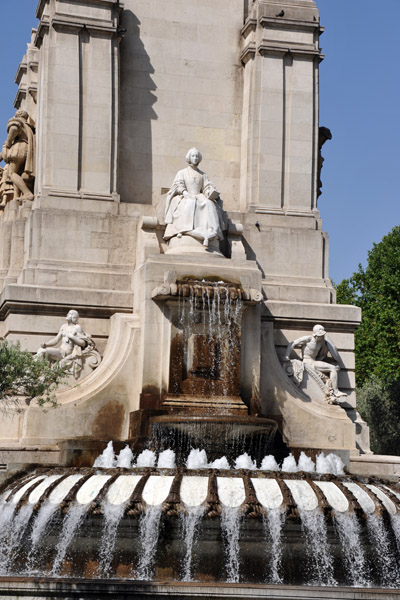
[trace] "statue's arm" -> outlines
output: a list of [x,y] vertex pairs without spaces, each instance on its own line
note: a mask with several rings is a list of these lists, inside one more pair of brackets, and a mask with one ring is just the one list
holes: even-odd
[[43,348],[50,347],[57,345],[61,340],[63,335],[63,326],[62,326],[59,331],[57,335],[53,338],[52,338],[48,341],[42,344],[42,346]]
[[300,347],[304,345],[310,341],[312,337],[308,336],[304,336],[300,338],[299,338],[288,344],[285,355],[284,360],[289,362],[291,353],[295,347]]
[[6,148],[10,148],[14,140],[18,135],[19,131],[19,127],[16,125],[11,125],[9,128],[8,133],[7,140],[6,138],[5,144]]
[[208,198],[215,201],[220,197],[220,193],[210,180],[209,180],[207,175],[203,171],[203,194]]

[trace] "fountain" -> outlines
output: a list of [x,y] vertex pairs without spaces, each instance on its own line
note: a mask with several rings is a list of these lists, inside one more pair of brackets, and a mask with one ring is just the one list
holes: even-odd
[[171,323],[169,387],[156,411],[147,411],[138,436],[132,437],[124,447],[119,443],[117,456],[111,441],[90,467],[35,467],[0,490],[0,551],[2,576],[36,578],[111,581],[175,582],[180,585],[199,581],[232,584],[342,586],[396,588],[400,585],[400,491],[386,481],[349,476],[339,455],[319,453],[314,460],[303,451],[297,458],[287,451],[280,468],[273,454],[277,422],[250,414],[240,395],[243,313],[259,304],[259,295],[229,282],[188,278],[152,291],[153,300],[167,307]]
[[[358,307],[337,305],[328,272],[328,242],[316,203],[321,188],[322,146],[331,133],[318,124],[318,76],[321,28],[315,0],[198,0],[178,3],[174,0],[39,0],[39,22],[18,73],[17,114],[8,122],[4,169],[0,169],[0,335],[69,367],[69,379],[57,392],[57,404],[44,412],[35,400],[22,399],[15,414],[0,418],[0,596],[6,598],[190,598],[337,598],[355,600],[391,598],[400,586],[400,490],[396,476],[400,459],[371,455],[367,427],[356,410],[354,370],[354,331],[361,319]],[[22,176],[10,178],[16,154]],[[207,174],[199,168],[203,156],[194,143],[202,144]]]
[[232,464],[225,458],[225,465],[208,464],[205,451],[192,450],[186,466],[177,468],[173,451],[164,451],[159,454],[146,450],[124,467],[116,467],[111,443],[96,467],[78,469],[58,468],[57,472],[44,468],[36,468],[2,491],[0,517],[2,524],[0,546],[2,576],[82,578],[116,580],[198,582],[214,582],[330,586],[371,586],[396,588],[400,585],[399,546],[400,491],[382,481],[360,479],[337,473],[338,460],[330,460],[331,473],[298,471],[302,462],[291,461],[296,470],[273,471],[257,467],[248,455],[242,455]]

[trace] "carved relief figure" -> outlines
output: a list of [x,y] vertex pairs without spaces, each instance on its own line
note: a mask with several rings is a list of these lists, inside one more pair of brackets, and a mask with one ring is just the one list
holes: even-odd
[[318,185],[317,198],[322,194],[322,186],[323,188],[321,177],[321,173],[323,165],[325,159],[322,155],[322,147],[328,140],[332,140],[332,134],[329,128],[321,126],[319,129],[318,145],[319,149],[318,158],[318,170],[317,174],[318,178]]
[[6,163],[0,182],[0,188],[1,204],[4,206],[7,201],[13,198],[19,198],[23,200],[33,200],[34,197],[32,192],[35,173],[35,139],[34,128],[28,121],[29,116],[27,112],[22,110],[18,110],[13,118],[8,121],[7,128],[7,138],[0,154],[0,159]]
[[189,166],[177,173],[171,188],[167,194],[165,215],[166,227],[164,238],[168,240],[175,236],[189,235],[203,242],[203,246],[208,246],[210,240],[223,240],[222,228],[223,228],[222,212],[220,204],[220,194],[210,181],[205,173],[198,168],[202,156],[198,148],[193,148],[185,155]]
[[61,366],[65,366],[75,379],[79,379],[84,369],[86,360],[90,358],[89,366],[93,369],[97,367],[101,360],[100,355],[97,350],[94,342],[90,336],[86,334],[79,323],[79,313],[75,310],[70,310],[66,317],[66,324],[62,325],[57,335],[42,345],[35,356],[46,356],[52,361],[57,361]]
[[[329,377],[326,387],[326,396],[334,400],[347,395],[338,389],[338,372],[341,370],[337,363],[341,362],[337,349],[333,342],[326,337],[326,331],[322,325],[314,325],[312,335],[301,337],[288,344],[284,359],[286,363],[286,370],[291,377],[292,375],[298,386],[302,381],[305,368],[310,374],[314,373],[322,379]],[[290,358],[292,351],[295,347],[300,347],[302,351],[302,361],[294,360]],[[336,363],[325,362],[329,353]]]

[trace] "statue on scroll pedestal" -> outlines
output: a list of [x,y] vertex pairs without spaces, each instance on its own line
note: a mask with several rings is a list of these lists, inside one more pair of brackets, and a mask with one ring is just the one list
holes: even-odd
[[[284,366],[287,373],[295,382],[300,387],[303,381],[304,371],[316,381],[320,383],[320,387],[324,391],[328,404],[336,404],[338,399],[346,397],[346,394],[338,389],[338,374],[340,370],[339,364],[340,358],[336,347],[331,340],[326,337],[326,331],[322,325],[314,325],[312,335],[299,338],[288,344],[284,359]],[[300,347],[302,351],[302,361],[295,359],[291,360],[292,349]],[[326,361],[328,354],[330,354],[336,364]]]
[[189,166],[177,173],[171,188],[167,194],[165,216],[166,227],[164,239],[169,240],[175,237],[180,238],[184,236],[189,236],[202,242],[203,246],[208,247],[210,242],[218,241],[223,239],[223,222],[220,195],[205,173],[198,168],[202,156],[198,148],[193,148],[185,155]]
[[18,110],[13,118],[8,121],[7,128],[7,139],[3,145],[0,157],[6,164],[2,172],[0,182],[0,205],[4,207],[6,203],[13,198],[18,198],[21,200],[33,200],[34,196],[32,191],[33,187],[35,172],[35,137],[34,128],[28,120],[29,116],[27,112],[23,110]]
[[79,313],[75,310],[70,310],[66,317],[66,323],[62,325],[57,335],[42,345],[35,356],[45,356],[51,361],[58,362],[60,367],[66,367],[67,372],[71,374],[75,380],[79,379],[88,374],[85,364],[87,362],[91,370],[97,367],[101,360],[100,354],[97,350],[94,342],[90,336],[84,332],[83,328],[79,324]]

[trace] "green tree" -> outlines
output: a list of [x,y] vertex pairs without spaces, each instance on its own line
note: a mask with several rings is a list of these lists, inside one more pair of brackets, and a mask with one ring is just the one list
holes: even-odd
[[356,365],[356,378],[358,386],[362,386],[372,377],[377,377],[386,382],[397,380],[400,376],[400,226],[396,226],[390,233],[383,237],[382,241],[374,245],[368,256],[368,262],[365,270],[360,264],[357,272],[350,278],[342,281],[337,287],[337,299],[338,303],[358,305],[362,310],[362,322],[355,335]]
[[65,377],[65,368],[53,365],[45,358],[35,358],[30,352],[21,350],[19,343],[10,343],[4,340],[0,345],[0,411],[4,413],[20,408],[21,399],[29,401],[36,398],[41,407],[47,403],[56,404],[54,392],[56,388]]
[[360,264],[357,272],[336,286],[338,303],[358,305],[362,310],[362,322],[355,335],[357,398],[357,408],[370,427],[371,448],[375,453],[384,454],[400,455],[400,226],[397,226],[369,251],[367,266],[365,270]]
[[362,388],[357,390],[357,407],[362,416],[370,426],[370,435],[371,449],[378,454],[387,454],[400,456],[400,380],[387,384],[376,378],[373,378],[365,383]]

